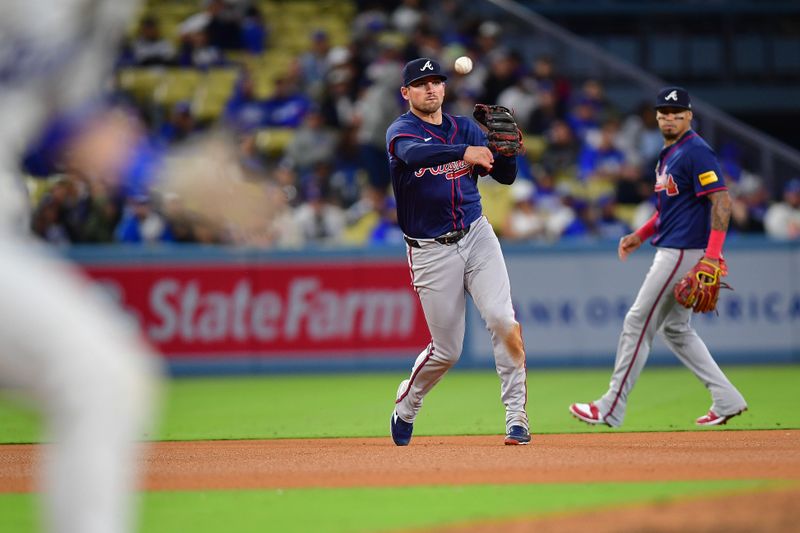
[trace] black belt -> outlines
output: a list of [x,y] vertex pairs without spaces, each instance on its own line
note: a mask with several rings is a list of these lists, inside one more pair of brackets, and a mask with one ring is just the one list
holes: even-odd
[[[463,229],[454,231],[432,239],[439,244],[448,245],[454,244],[461,240],[469,231],[470,227],[468,226]],[[408,243],[409,246],[416,248],[421,248],[420,241],[404,236],[404,240]]]

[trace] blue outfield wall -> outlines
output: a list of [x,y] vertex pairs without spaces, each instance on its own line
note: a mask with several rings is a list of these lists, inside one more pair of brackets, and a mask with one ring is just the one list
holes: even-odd
[[[523,330],[529,367],[612,367],[621,324],[653,259],[653,247],[643,247],[622,264],[616,256],[616,242],[564,242],[552,245],[530,244],[503,244],[517,318]],[[800,363],[800,243],[730,236],[724,250],[730,269],[728,280],[735,290],[722,292],[718,314],[695,315],[692,322],[720,364],[761,363]],[[161,265],[238,265],[245,269],[257,265],[328,265],[343,262],[406,262],[405,248],[307,249],[300,251],[266,251],[185,245],[142,247],[107,246],[77,247],[66,251],[69,258],[85,266],[120,265],[153,269]],[[170,369],[175,375],[299,372],[341,372],[409,369],[419,351],[425,347],[421,344],[418,350],[409,350],[406,355],[361,354],[351,357],[339,350],[302,357],[221,354],[217,357],[183,357],[169,360]],[[494,366],[489,336],[476,308],[469,304],[463,355],[458,368],[490,368]],[[657,338],[650,356],[649,364],[677,364],[677,360]],[[407,284],[407,278],[398,281]]]

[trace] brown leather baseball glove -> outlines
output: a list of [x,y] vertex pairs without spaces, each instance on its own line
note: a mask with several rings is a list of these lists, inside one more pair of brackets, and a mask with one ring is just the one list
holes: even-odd
[[732,289],[727,283],[721,282],[721,278],[727,275],[728,271],[724,259],[720,259],[720,265],[718,266],[703,258],[674,286],[673,292],[678,303],[687,308],[692,308],[694,312],[703,313],[715,311],[720,289]]
[[511,112],[508,108],[498,105],[476,104],[474,108],[473,115],[476,120],[488,129],[487,135],[489,142],[488,147],[498,154],[509,157],[516,156],[524,150],[522,141],[523,137]]

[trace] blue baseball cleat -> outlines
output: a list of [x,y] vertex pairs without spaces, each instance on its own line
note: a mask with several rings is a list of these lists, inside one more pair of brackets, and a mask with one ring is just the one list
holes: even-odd
[[531,437],[528,430],[524,427],[517,425],[513,425],[508,433],[505,438],[504,445],[523,445],[527,444],[531,441]]
[[401,418],[398,415],[395,410],[391,416],[390,427],[392,438],[394,442],[397,446],[407,446],[411,440],[413,429],[413,423],[406,422]]

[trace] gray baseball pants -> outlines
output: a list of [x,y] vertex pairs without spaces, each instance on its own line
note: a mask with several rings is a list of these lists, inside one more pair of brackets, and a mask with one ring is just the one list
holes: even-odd
[[659,333],[666,344],[682,363],[691,370],[710,392],[712,399],[711,409],[718,415],[728,415],[738,413],[747,406],[744,398],[728,379],[714,360],[708,349],[690,323],[693,311],[678,304],[673,295],[672,289],[677,281],[705,255],[703,249],[680,249],[658,248],[652,265],[631,308],[627,313],[619,340],[614,369],[608,391],[602,398],[594,402],[607,423],[614,427],[620,426],[624,419],[628,397],[646,363],[655,334]]

